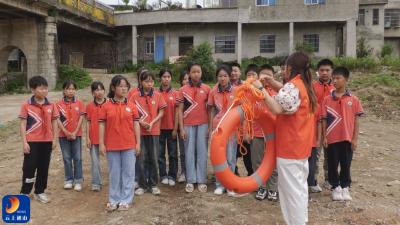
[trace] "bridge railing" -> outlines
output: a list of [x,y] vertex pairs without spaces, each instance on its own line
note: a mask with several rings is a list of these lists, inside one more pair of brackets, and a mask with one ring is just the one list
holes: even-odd
[[110,25],[114,25],[114,9],[95,0],[58,0],[60,4],[73,8],[77,10],[81,13],[85,14]]

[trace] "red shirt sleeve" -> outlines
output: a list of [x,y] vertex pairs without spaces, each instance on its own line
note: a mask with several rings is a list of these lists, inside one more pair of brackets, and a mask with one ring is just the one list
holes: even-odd
[[55,104],[52,104],[52,120],[58,119],[60,117],[58,108],[57,107]]
[[177,95],[177,96],[176,100],[178,104],[181,103],[185,102],[184,101],[183,92],[183,87],[181,87],[178,92]]
[[27,119],[28,115],[28,105],[29,104],[25,103],[23,104],[22,104],[19,115],[18,117],[22,119]]
[[355,114],[358,116],[360,116],[364,114],[364,111],[360,101],[358,98],[355,98],[354,105]]
[[327,103],[329,96],[328,96],[323,100],[322,105],[320,110],[321,116],[321,118],[326,119],[327,117]]
[[130,106],[131,110],[132,108],[132,112],[133,120],[135,121],[139,121],[140,117],[139,119],[139,114],[137,108],[135,104],[131,103]]
[[103,108],[102,106],[101,109],[99,111],[99,117],[98,117],[100,122],[102,121],[106,121],[107,117],[107,112],[108,104],[106,104],[108,103],[104,104]]
[[88,105],[87,103],[86,110],[86,118],[89,122],[91,119],[91,115],[92,117],[91,112],[91,103],[89,103]]
[[83,103],[81,102],[83,101],[79,101],[79,107],[80,115],[85,115],[86,113],[86,109]]
[[167,107],[167,104],[163,96],[161,95],[163,94],[158,94],[159,102],[158,108],[159,110],[163,109]]
[[214,90],[212,90],[209,95],[208,98],[207,105],[211,106],[215,106],[214,94]]

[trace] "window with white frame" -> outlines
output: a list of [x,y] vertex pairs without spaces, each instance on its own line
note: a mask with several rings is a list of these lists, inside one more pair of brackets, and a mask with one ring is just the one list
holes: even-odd
[[358,21],[358,25],[360,25],[364,26],[365,24],[365,9],[359,9]]
[[276,5],[277,0],[256,0],[256,6],[272,6]]
[[225,35],[223,36],[216,36],[215,39],[215,53],[235,53],[235,45],[236,43],[235,36],[231,35]]
[[304,4],[308,5],[312,5],[325,4],[326,0],[304,0]]
[[154,54],[154,38],[152,37],[150,38],[145,38],[145,54],[149,54],[148,55]]
[[303,37],[303,41],[308,44],[313,48],[314,52],[319,52],[319,34],[304,34]]
[[267,34],[263,34],[265,35],[261,35],[260,40],[260,53],[275,53],[275,41],[276,37],[275,35]]

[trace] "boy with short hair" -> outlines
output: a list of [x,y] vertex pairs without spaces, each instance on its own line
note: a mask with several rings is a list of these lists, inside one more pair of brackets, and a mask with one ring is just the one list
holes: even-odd
[[[329,182],[332,186],[332,199],[335,201],[343,200],[348,201],[352,200],[349,189],[351,182],[350,169],[353,153],[357,148],[359,128],[359,117],[364,113],[360,102],[358,98],[350,93],[346,88],[350,73],[348,69],[344,67],[338,67],[333,72],[333,83],[336,89],[330,96],[325,97],[322,106],[323,129],[324,139],[324,146],[327,147],[328,157],[328,172]],[[341,169],[339,178],[338,171],[339,163]]]
[[45,78],[41,76],[35,76],[29,79],[29,86],[33,94],[31,98],[23,104],[19,115],[20,121],[20,131],[23,143],[23,153],[24,153],[22,186],[21,190],[21,194],[29,195],[33,187],[33,184],[35,184],[34,198],[43,203],[48,203],[50,200],[44,192],[47,187],[48,172],[51,156],[51,151],[57,146],[57,120],[59,114],[56,106],[48,101],[47,97],[48,91],[48,84]]
[[[321,107],[323,101],[325,97],[330,95],[330,94],[335,88],[332,81],[332,73],[334,66],[333,62],[329,59],[323,59],[318,62],[317,66],[318,80],[314,81],[313,84],[314,91],[316,96],[319,107]],[[324,158],[323,166],[324,174],[324,179],[325,181],[323,185],[326,189],[330,189],[331,187],[328,180],[328,170],[327,153],[326,148],[323,148]],[[318,177],[319,171],[318,163],[321,150],[319,147],[317,154],[314,156],[318,157],[315,159],[317,163],[315,169],[315,177]],[[317,193],[322,191],[319,185],[310,186],[310,192]]]

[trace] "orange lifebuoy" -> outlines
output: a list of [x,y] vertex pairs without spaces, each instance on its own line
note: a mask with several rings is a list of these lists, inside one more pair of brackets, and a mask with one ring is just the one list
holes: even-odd
[[254,191],[264,183],[265,183],[272,173],[275,168],[276,164],[275,139],[275,116],[266,110],[259,110],[256,112],[257,116],[255,120],[262,128],[264,134],[265,146],[264,157],[260,166],[251,176],[243,177],[236,176],[229,168],[226,157],[226,144],[229,137],[233,134],[244,119],[244,113],[240,105],[236,106],[231,106],[230,108],[221,120],[219,124],[213,133],[211,139],[211,151],[210,155],[215,174],[217,178],[223,185],[226,189],[239,193],[246,193]]

